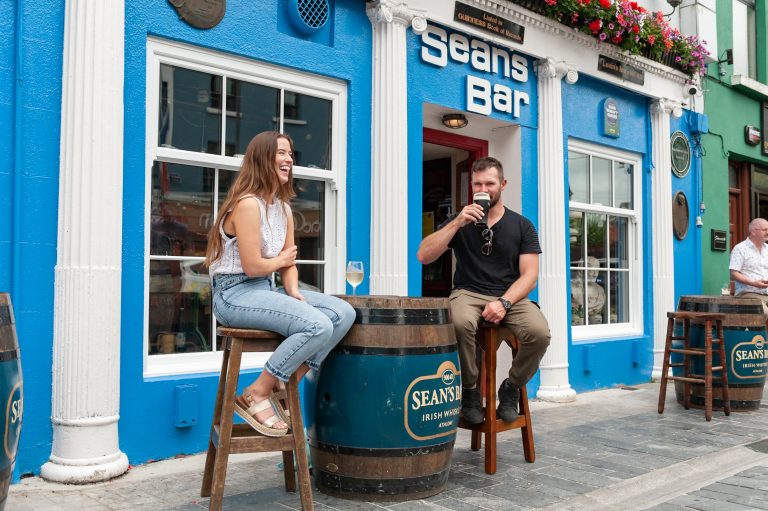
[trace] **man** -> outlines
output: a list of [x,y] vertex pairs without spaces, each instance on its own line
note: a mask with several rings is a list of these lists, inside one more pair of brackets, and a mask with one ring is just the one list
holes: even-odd
[[735,283],[735,296],[747,298],[757,298],[763,301],[764,307],[768,313],[768,247],[765,243],[768,239],[768,221],[762,218],[756,218],[750,222],[748,229],[748,238],[735,246],[732,252],[729,265],[731,278]]
[[520,348],[498,393],[500,403],[496,415],[506,422],[512,422],[517,418],[520,389],[533,377],[549,344],[550,336],[548,325],[538,306],[526,297],[536,285],[539,265],[538,256],[541,252],[536,231],[531,222],[522,216],[504,207],[500,196],[507,183],[504,178],[502,164],[495,158],[488,157],[477,160],[472,167],[472,192],[486,192],[491,197],[486,226],[474,224],[483,218],[483,208],[477,204],[469,204],[443,224],[439,230],[423,239],[416,256],[423,265],[437,260],[448,248],[452,249],[456,260],[453,291],[450,296],[451,313],[459,345],[463,390],[461,414],[469,424],[480,424],[484,419],[481,396],[477,386],[478,370],[475,355],[475,334],[480,320],[508,326],[520,340]]

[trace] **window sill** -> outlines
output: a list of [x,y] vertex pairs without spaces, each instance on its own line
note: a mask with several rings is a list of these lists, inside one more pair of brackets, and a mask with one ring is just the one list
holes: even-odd
[[611,325],[579,326],[571,327],[573,344],[589,343],[632,339],[641,337],[645,334],[641,328],[636,328],[628,324],[626,325]]
[[731,76],[731,84],[733,88],[756,100],[763,101],[768,101],[768,86],[745,75],[738,74]]
[[[222,357],[222,351],[212,353],[179,354],[151,355],[145,358],[145,369],[143,375],[145,379],[172,376],[211,373],[219,373],[221,369]],[[256,369],[262,369],[271,353],[243,353],[242,357],[241,370]]]

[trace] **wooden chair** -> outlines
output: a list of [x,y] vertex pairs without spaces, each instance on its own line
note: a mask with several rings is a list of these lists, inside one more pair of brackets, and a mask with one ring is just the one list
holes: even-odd
[[519,348],[519,341],[508,328],[488,323],[482,323],[478,328],[475,339],[483,351],[480,375],[485,374],[484,385],[485,421],[476,425],[467,424],[462,418],[459,422],[459,427],[472,431],[471,449],[475,451],[480,450],[482,435],[485,434],[485,472],[489,474],[495,474],[497,469],[496,457],[497,449],[497,433],[513,429],[521,429],[523,448],[525,460],[530,463],[535,462],[535,453],[532,422],[526,388],[522,385],[519,407],[520,415],[513,423],[507,423],[496,417],[496,396],[497,392],[496,377],[497,351],[501,345],[507,343],[515,356]]
[[292,492],[296,490],[294,474],[294,452],[298,466],[299,491],[303,511],[314,510],[307,454],[298,387],[298,381],[295,373],[286,384],[288,410],[290,414],[290,430],[285,436],[273,438],[261,435],[247,424],[233,425],[234,406],[243,352],[273,352],[284,337],[269,331],[218,327],[217,334],[224,337],[223,358],[201,490],[201,497],[210,497],[209,510],[221,510],[229,454],[256,452],[283,451],[284,475],[286,490]]
[[[704,384],[705,418],[709,422],[712,417],[712,388],[713,372],[719,371],[722,388],[722,399],[724,412],[726,416],[730,415],[730,402],[724,342],[724,335],[722,322],[726,316],[722,313],[698,312],[667,312],[668,322],[659,395],[658,410],[659,414],[663,413],[666,397],[667,381],[684,381],[684,389],[683,402],[685,409],[690,409],[691,384]],[[704,330],[704,348],[696,348],[691,346],[690,334],[692,321],[703,324]],[[691,356],[701,356],[705,357],[704,366],[704,375],[693,374],[691,370]],[[712,366],[712,343],[718,344],[720,366]],[[674,320],[682,321],[683,325],[683,336],[674,336]],[[668,376],[669,367],[680,367],[684,369],[683,376]],[[683,355],[683,362],[677,363],[671,363],[670,358],[672,353],[678,353]],[[672,340],[683,340],[683,348],[672,348]],[[717,338],[713,340],[712,333],[713,323],[717,330]]]

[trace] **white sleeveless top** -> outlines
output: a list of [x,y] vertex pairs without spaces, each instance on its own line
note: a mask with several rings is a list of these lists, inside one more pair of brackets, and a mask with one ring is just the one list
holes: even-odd
[[[262,245],[260,254],[265,258],[272,258],[278,255],[284,246],[287,232],[287,221],[290,208],[284,201],[274,198],[272,204],[267,205],[263,199],[252,194],[243,196],[239,200],[254,197],[259,205],[261,214],[260,225]],[[219,227],[219,231],[222,241],[223,248],[221,256],[210,265],[209,272],[210,277],[219,274],[238,274],[243,273],[236,237],[231,237],[225,233],[223,228],[224,220]],[[229,215],[233,209],[229,209],[225,215]]]

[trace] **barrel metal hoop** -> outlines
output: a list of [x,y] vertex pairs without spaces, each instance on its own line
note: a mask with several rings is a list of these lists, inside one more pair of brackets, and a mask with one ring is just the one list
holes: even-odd
[[318,486],[335,490],[341,492],[362,495],[403,495],[419,493],[442,487],[447,481],[450,468],[425,476],[406,478],[381,479],[359,478],[332,474],[318,468],[314,468],[318,473],[319,477]]
[[449,313],[447,309],[396,309],[374,308],[355,308],[356,312],[355,324],[368,325],[424,325],[449,324]]
[[414,355],[422,355],[441,354],[457,352],[457,344],[446,345],[425,347],[387,347],[351,346],[341,345],[334,348],[333,352],[338,354],[361,355],[407,356]]
[[310,442],[310,446],[321,451],[335,454],[352,455],[360,456],[368,458],[381,457],[411,457],[429,455],[434,453],[453,450],[454,440],[438,444],[413,448],[364,448],[343,446],[321,442]]
[[20,358],[20,349],[14,349],[12,350],[0,351],[0,362],[3,362],[13,360]]
[[711,302],[703,303],[686,301],[681,303],[679,308],[681,311],[696,312],[706,312],[732,314],[754,314],[763,315],[763,305],[737,304],[724,304]]

